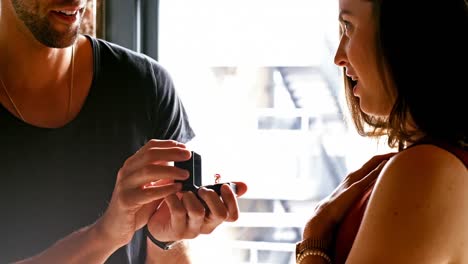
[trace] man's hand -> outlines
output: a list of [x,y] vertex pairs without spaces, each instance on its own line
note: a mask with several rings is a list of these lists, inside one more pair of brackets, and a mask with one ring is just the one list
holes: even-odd
[[[236,195],[229,186],[225,184],[221,188],[221,197],[215,191],[202,187],[198,191],[198,195],[203,200],[207,207],[206,209],[202,203],[193,192],[184,192],[176,194],[172,194],[165,198],[164,202],[152,216],[148,223],[148,229],[155,238],[161,241],[174,241],[194,238],[201,234],[209,234],[218,226],[225,221],[230,222],[236,221],[239,216],[239,210]],[[243,195],[247,190],[247,185],[242,182],[234,182],[237,186],[237,196]]]
[[[181,190],[181,183],[174,183],[174,180],[184,180],[188,178],[188,172],[170,165],[174,161],[183,161],[189,159],[191,154],[183,144],[170,140],[151,140],[132,156],[128,158],[118,173],[116,182],[111,201],[108,208],[104,214],[97,222],[95,226],[103,236],[107,237],[109,242],[114,244],[120,247],[128,243],[136,231],[145,225],[164,197],[172,195]],[[154,183],[163,180],[166,182],[162,185],[156,185]]]

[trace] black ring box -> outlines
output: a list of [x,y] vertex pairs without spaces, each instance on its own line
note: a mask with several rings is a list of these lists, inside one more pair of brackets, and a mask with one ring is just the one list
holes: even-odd
[[175,166],[182,169],[188,170],[190,175],[188,179],[184,180],[176,180],[176,182],[182,182],[183,186],[181,191],[191,191],[197,194],[198,188],[203,187],[214,190],[220,196],[220,189],[223,184],[228,184],[235,193],[237,193],[237,188],[236,184],[232,182],[218,183],[211,185],[202,185],[202,160],[200,155],[194,151],[191,151],[192,155],[190,159],[185,161],[179,162],[175,162],[174,165]]

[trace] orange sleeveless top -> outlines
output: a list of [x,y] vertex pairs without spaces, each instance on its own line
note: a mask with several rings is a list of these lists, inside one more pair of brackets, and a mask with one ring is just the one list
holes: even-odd
[[[341,264],[345,263],[358,231],[371,194],[375,184],[371,184],[363,194],[349,210],[338,227],[335,239],[334,258],[336,264]],[[468,167],[468,150],[463,148],[451,145],[439,143],[430,143],[446,150],[454,154]],[[419,145],[424,143],[420,143]]]

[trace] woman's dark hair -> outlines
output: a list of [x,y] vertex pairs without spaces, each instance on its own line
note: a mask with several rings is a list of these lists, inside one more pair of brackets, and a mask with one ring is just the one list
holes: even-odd
[[[468,88],[468,33],[468,9],[466,0],[431,0],[423,1],[401,0],[372,0],[374,7],[374,14],[377,28],[376,41],[376,52],[382,78],[390,78],[396,87],[395,103],[388,119],[370,116],[361,111],[359,105],[359,99],[354,96],[349,88],[352,82],[349,78],[345,78],[347,100],[355,126],[361,135],[372,136],[388,135],[388,146],[393,147],[402,147],[414,141],[415,132],[406,125],[411,122],[419,131],[424,133],[425,138],[456,144],[466,144],[468,137],[468,99],[466,95]],[[384,65],[388,68],[389,76],[385,76],[383,71]]]

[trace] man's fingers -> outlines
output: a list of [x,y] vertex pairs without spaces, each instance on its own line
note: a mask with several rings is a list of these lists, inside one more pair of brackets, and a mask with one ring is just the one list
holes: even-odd
[[135,171],[130,175],[125,175],[121,181],[124,185],[133,186],[141,186],[146,185],[151,182],[153,182],[164,179],[171,180],[183,180],[188,179],[189,175],[188,171],[176,167],[170,166],[149,164]]
[[171,148],[175,147],[182,148],[186,148],[186,145],[180,142],[173,140],[166,140],[152,139],[148,141],[140,150],[143,151],[150,148]]
[[248,188],[247,184],[243,182],[239,182],[235,181],[233,183],[237,184],[236,185],[236,190],[237,188],[235,195],[236,193],[237,197],[239,197],[243,195],[247,192]]
[[199,235],[204,222],[206,210],[202,203],[198,198],[195,193],[191,192],[184,192],[181,200],[187,212],[188,219],[187,220],[187,226],[184,234],[184,238],[192,239]]
[[[221,188],[221,196],[228,211],[228,215],[226,219],[225,220],[229,222],[233,222],[238,220],[239,216],[239,208],[237,200],[234,193],[233,193],[231,188],[227,185],[223,185]],[[237,190],[237,196],[243,195],[247,190],[247,186],[243,183],[236,182]],[[239,186],[243,186],[240,189]]]
[[165,240],[180,240],[184,238],[184,234],[186,230],[187,226],[187,212],[182,202],[175,193],[165,198],[166,203],[170,212],[171,218],[171,228],[173,232],[174,237],[170,238],[165,238]]
[[142,147],[146,149],[141,149],[136,153],[132,156],[126,160],[122,168],[123,173],[128,174],[146,165],[151,164],[169,165],[170,162],[175,161],[184,161],[190,159],[191,155],[190,151],[184,148],[174,147],[167,148],[157,147],[152,147],[148,148]]
[[153,202],[143,205],[141,209],[137,212],[136,217],[136,229],[140,229],[141,228],[148,223],[148,221],[158,207],[160,203],[163,200],[161,200]]
[[140,188],[132,188],[127,190],[122,193],[121,199],[125,206],[129,208],[140,206],[147,204],[156,200],[161,199],[171,194],[174,194],[182,189],[182,185],[179,183],[173,183],[153,188],[144,189]]

